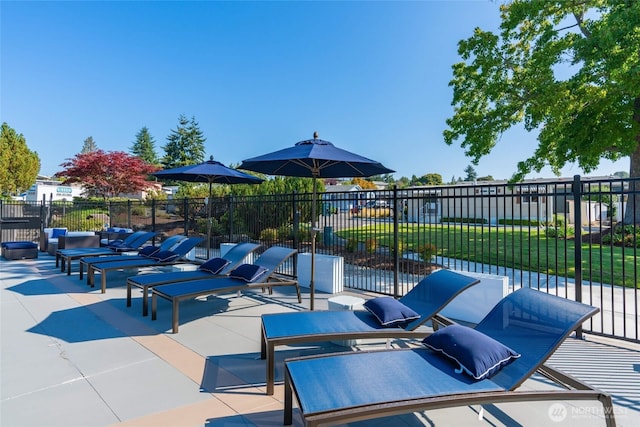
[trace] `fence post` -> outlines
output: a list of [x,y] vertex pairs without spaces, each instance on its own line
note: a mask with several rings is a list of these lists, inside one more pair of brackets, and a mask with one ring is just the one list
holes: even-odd
[[400,257],[398,219],[398,189],[397,184],[394,184],[393,189],[393,198],[391,206],[393,210],[393,237],[394,259],[394,295],[397,299],[399,296],[399,263]]
[[[574,176],[572,190],[574,202],[574,219],[575,237],[574,241],[575,277],[575,297],[577,302],[582,302],[582,255],[581,248],[582,244],[581,227],[581,208],[582,186],[579,174]],[[576,331],[576,338],[581,339],[582,337],[582,325]]]

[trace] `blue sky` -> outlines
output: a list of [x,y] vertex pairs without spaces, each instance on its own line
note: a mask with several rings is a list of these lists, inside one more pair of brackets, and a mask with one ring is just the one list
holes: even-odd
[[[495,31],[499,24],[498,1],[469,1],[355,2],[213,1],[185,2],[145,1],[0,2],[0,119],[25,136],[29,148],[38,152],[42,163],[41,174],[50,175],[60,170],[60,164],[80,151],[85,139],[91,135],[100,149],[129,151],[137,132],[145,125],[155,139],[157,153],[163,156],[167,136],[178,124],[179,114],[195,118],[206,139],[207,154],[226,164],[239,164],[242,160],[293,145],[297,141],[311,138],[314,131],[338,146],[376,160],[396,171],[395,177],[440,173],[445,181],[465,175],[464,170],[471,163],[459,146],[447,146],[441,135],[452,112],[451,66],[458,61],[457,42],[471,35],[475,27]],[[515,171],[517,162],[531,155],[537,146],[535,135],[517,128],[504,134],[496,148],[475,167],[478,175],[506,179]],[[629,170],[629,159],[613,163],[605,160],[593,175],[606,175]],[[567,165],[561,175],[583,174],[577,165]],[[550,169],[528,177],[553,177]]]

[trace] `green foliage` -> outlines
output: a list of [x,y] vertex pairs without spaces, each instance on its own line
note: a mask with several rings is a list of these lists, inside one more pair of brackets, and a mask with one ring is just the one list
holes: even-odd
[[55,219],[51,221],[51,227],[64,228],[75,231],[98,231],[103,229],[104,225],[103,221],[99,218],[79,218],[74,215],[68,215],[63,217]]
[[441,222],[461,223],[466,224],[488,224],[488,220],[484,218],[480,218],[454,217],[442,217]]
[[270,242],[276,241],[278,237],[278,230],[274,228],[266,228],[261,231],[260,234],[259,238],[261,241]]
[[346,252],[351,253],[357,252],[359,243],[357,239],[353,238],[348,238],[346,242],[345,247]]
[[532,219],[499,219],[498,222],[501,225],[527,226],[538,226],[540,223],[540,221]]
[[571,237],[575,235],[575,230],[573,226],[566,226],[568,227],[560,226],[549,226],[544,229],[545,231],[545,235],[550,238],[566,238]]
[[130,152],[134,155],[139,157],[149,164],[157,165],[159,161],[155,148],[155,141],[149,132],[148,128],[145,125],[136,135],[136,139],[131,148],[130,147]]
[[418,254],[421,259],[426,262],[430,261],[431,257],[436,254],[437,250],[436,246],[430,243],[425,243],[418,246],[417,251]]
[[96,143],[93,139],[91,135],[84,140],[83,146],[80,152],[82,154],[91,153],[89,152],[97,151],[98,147]]
[[19,194],[28,189],[35,183],[40,167],[40,160],[36,152],[29,150],[23,135],[18,133],[4,121],[0,129],[0,195],[6,196]]
[[477,180],[477,173],[473,167],[474,166],[468,165],[464,170],[465,174],[466,172],[466,178],[465,176],[464,181],[473,181]]
[[512,127],[522,123],[527,131],[538,131],[538,147],[531,157],[520,162],[512,180],[520,181],[533,170],[540,172],[547,164],[557,175],[565,164],[576,162],[587,173],[594,170],[602,158],[614,160],[631,155],[631,176],[640,176],[640,116],[638,112],[640,77],[638,70],[640,46],[640,2],[614,0],[546,1],[512,0],[501,5],[502,21],[499,34],[477,29],[470,38],[460,41],[458,51],[463,61],[453,65],[453,116],[448,119],[444,137],[447,144],[458,141],[476,165],[480,158],[489,154],[503,133]]
[[163,169],[169,169],[204,162],[205,150],[204,143],[206,140],[199,128],[195,118],[188,119],[182,113],[179,117],[179,123],[176,129],[171,130],[170,134],[167,138],[167,144],[162,148],[166,151],[162,161]]
[[378,243],[377,239],[373,238],[372,238],[365,240],[365,251],[370,254],[371,254],[375,253],[378,247]]
[[606,245],[631,247],[640,248],[640,227],[632,225],[616,225],[611,231],[611,232],[602,236],[602,243]]

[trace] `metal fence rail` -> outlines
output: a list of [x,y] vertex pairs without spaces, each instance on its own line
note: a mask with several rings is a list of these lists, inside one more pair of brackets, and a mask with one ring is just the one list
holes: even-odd
[[295,248],[302,252],[310,252],[312,233],[316,232],[316,253],[343,256],[345,263],[344,287],[397,296],[405,293],[433,268],[447,268],[509,277],[511,289],[527,286],[601,307],[601,313],[584,326],[586,331],[640,342],[640,308],[638,258],[640,231],[637,224],[621,224],[626,209],[636,210],[640,179],[614,179],[600,180],[575,177],[570,180],[542,180],[518,184],[473,183],[406,189],[348,192],[333,191],[322,194],[316,207],[316,229],[312,230],[312,195],[305,193],[253,196],[229,196],[211,199],[212,223],[207,222],[207,206],[204,199],[192,199],[161,201],[28,203],[0,202],[0,241],[37,240],[42,228],[64,226],[72,230],[102,230],[106,225],[156,231],[163,237],[175,234],[206,236],[211,227],[211,239],[201,245],[216,248],[223,242],[259,241],[268,246],[276,244]]

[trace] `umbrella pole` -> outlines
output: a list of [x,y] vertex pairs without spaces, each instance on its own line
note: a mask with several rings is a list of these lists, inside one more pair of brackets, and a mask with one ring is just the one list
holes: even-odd
[[311,213],[312,215],[312,227],[311,234],[312,238],[311,253],[310,283],[310,310],[314,311],[315,283],[314,279],[315,273],[315,262],[316,240],[316,208],[317,180],[314,175],[313,182],[312,205]]
[[207,261],[210,257],[211,241],[211,234],[212,220],[211,215],[212,193],[212,183],[210,180],[209,185],[209,195],[207,205],[207,256],[206,254]]

